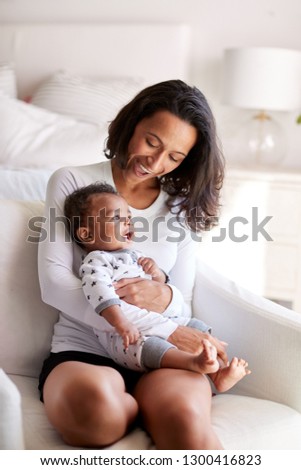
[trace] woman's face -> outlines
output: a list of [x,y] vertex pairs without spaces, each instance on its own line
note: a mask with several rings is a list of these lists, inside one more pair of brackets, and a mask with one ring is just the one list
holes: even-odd
[[157,112],[150,117],[145,118],[138,123],[128,146],[128,159],[125,171],[127,181],[137,183],[156,178],[169,173],[181,164],[197,141],[197,132],[196,128],[168,111],[163,110]]

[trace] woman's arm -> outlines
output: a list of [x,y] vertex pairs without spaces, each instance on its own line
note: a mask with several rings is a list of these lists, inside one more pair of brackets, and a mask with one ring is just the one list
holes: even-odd
[[64,222],[64,214],[63,209],[66,196],[79,187],[70,169],[64,168],[55,172],[50,179],[47,189],[47,193],[45,205],[45,221],[39,245],[38,254],[38,262],[39,278],[42,298],[44,302],[65,313],[73,318],[85,323],[90,326],[101,328],[103,324],[104,320],[95,313],[87,301],[82,290],[81,282],[75,272],[81,261],[81,250],[71,240],[66,226]]
[[196,273],[196,250],[197,248],[196,243],[193,239],[189,230],[185,230],[185,237],[178,243],[177,250],[177,256],[176,261],[169,273],[170,281],[170,285],[172,289],[172,300],[165,313],[169,317],[181,315],[181,316],[190,317],[192,316],[192,299]]

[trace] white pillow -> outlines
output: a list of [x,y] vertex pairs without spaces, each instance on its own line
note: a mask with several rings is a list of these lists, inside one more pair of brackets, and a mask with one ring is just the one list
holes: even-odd
[[80,122],[74,119],[59,115],[18,100],[14,100],[0,93],[0,163],[6,168],[43,168],[56,169],[63,166],[80,165],[99,162],[105,158],[103,154],[104,142],[106,135],[106,130],[104,126]]
[[27,200],[25,201],[34,200],[45,200],[48,181],[54,170],[46,168],[15,168],[11,169],[0,166],[0,200],[2,199]]
[[32,104],[49,110],[58,113],[73,117],[79,120],[98,124],[107,123],[113,119],[119,110],[133,98],[143,87],[141,79],[121,78],[100,78],[96,80],[71,75],[67,72],[61,71],[51,77],[43,83],[32,96]]
[[1,92],[12,98],[16,98],[17,95],[16,80],[15,72],[13,67],[12,64],[6,63],[0,63],[0,92]]

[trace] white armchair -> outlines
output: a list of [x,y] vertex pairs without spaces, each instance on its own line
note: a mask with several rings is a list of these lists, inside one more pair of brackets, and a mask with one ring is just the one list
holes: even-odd
[[214,424],[226,448],[239,449],[301,449],[300,418],[301,414],[301,315],[256,295],[251,293],[213,270],[204,264],[200,264],[198,269],[194,297],[194,312],[213,327],[213,334],[229,343],[228,350],[229,357],[236,356],[246,358],[252,373],[241,381],[227,394],[220,395],[214,398],[212,411]]
[[1,417],[0,426],[0,449],[4,449],[17,450],[24,449],[24,439],[22,422],[21,401],[21,397],[17,388],[10,378],[5,373],[1,368],[0,370],[0,419]]
[[[213,425],[226,449],[301,449],[301,315],[252,294],[221,276],[204,264],[199,264],[194,295],[194,314],[213,326],[213,334],[229,342],[229,356],[236,355],[247,359],[253,373],[242,380],[230,393],[217,395],[213,398],[212,413]],[[48,421],[37,390],[37,379],[43,360],[49,349],[53,325],[58,313],[41,301],[37,274],[37,243],[28,243],[27,238],[30,234],[29,219],[43,214],[43,203],[36,202],[0,201],[0,215],[2,226],[0,257],[3,272],[0,283],[1,306],[0,315],[1,324],[0,333],[0,389],[0,449],[69,449]],[[109,449],[153,449],[153,444],[145,432],[138,428]]]

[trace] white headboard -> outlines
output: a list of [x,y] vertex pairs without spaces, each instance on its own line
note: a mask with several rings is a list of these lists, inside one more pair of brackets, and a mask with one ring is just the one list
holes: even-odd
[[177,78],[188,80],[189,76],[189,44],[190,40],[189,27],[185,25],[155,24],[27,24],[0,25],[0,62],[14,62],[18,83],[19,96],[23,97],[31,94],[38,84],[52,73],[60,69],[66,69],[73,73],[80,74],[84,76],[133,76],[145,79],[145,83],[149,84],[168,79]]

